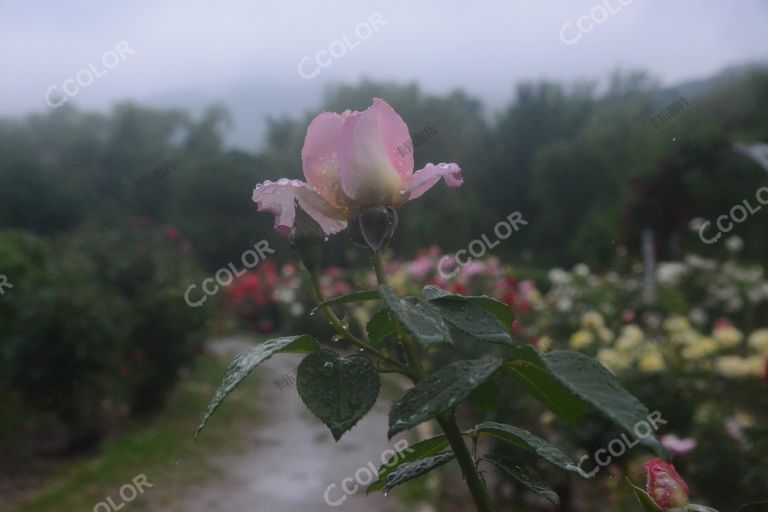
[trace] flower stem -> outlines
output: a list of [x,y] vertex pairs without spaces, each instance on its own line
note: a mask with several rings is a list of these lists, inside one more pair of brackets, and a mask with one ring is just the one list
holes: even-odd
[[454,413],[438,417],[438,422],[443,430],[451,446],[462,471],[466,483],[469,489],[478,512],[494,512],[494,509],[484,484],[477,470],[476,464],[465,443],[456,422]]
[[[393,358],[354,335],[345,327],[329,306],[324,306],[322,309],[323,313],[340,336],[347,339],[355,345],[375,355],[380,359],[397,368],[410,377],[412,374],[408,367],[401,362]],[[316,273],[309,272],[313,288],[318,302],[323,302],[325,298],[321,288],[319,278]]]
[[[460,430],[457,425],[454,412],[436,418],[449,442],[459,464],[463,475],[471,494],[478,512],[495,512],[484,484],[479,474],[473,457],[464,441]],[[397,330],[398,336],[403,346],[409,366],[416,375],[411,378],[415,384],[427,376],[426,372],[417,352],[416,342],[398,326]],[[383,271],[383,264],[380,252],[374,251],[372,257],[374,267],[379,284],[383,285],[387,284],[386,276]]]

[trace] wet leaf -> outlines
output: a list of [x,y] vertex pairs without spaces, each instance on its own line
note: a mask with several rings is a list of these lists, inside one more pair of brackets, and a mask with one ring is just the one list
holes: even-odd
[[466,301],[485,310],[493,315],[510,331],[515,319],[514,314],[508,305],[496,299],[486,296],[465,296],[453,294],[433,285],[427,285],[422,292],[424,298],[431,302],[436,303],[455,301]]
[[478,340],[487,342],[515,347],[519,345],[512,340],[508,330],[495,316],[484,309],[465,300],[459,299],[450,299],[446,300],[435,300],[430,303],[437,307],[444,320],[459,330]]
[[[650,412],[645,405],[623,388],[614,375],[597,361],[586,355],[570,351],[556,351],[546,355],[543,360],[554,376],[574,393],[592,405],[632,436],[636,438],[635,427],[641,423],[647,423]],[[650,435],[640,441],[662,457],[666,457],[666,451],[654,435]]]
[[378,470],[378,480],[370,485],[367,490],[367,493],[375,492],[381,490],[385,487],[388,476],[403,465],[435,455],[445,451],[449,446],[449,442],[446,436],[440,435],[417,443],[397,453],[388,459]]
[[198,436],[210,418],[229,393],[256,367],[276,353],[280,352],[299,353],[309,353],[317,351],[319,347],[315,339],[307,335],[300,335],[273,339],[250,349],[239,355],[232,361],[223,380],[210,403],[194,436]]
[[528,346],[516,349],[512,359],[504,363],[503,370],[510,373],[527,392],[546,405],[556,414],[572,424],[578,423],[583,417],[589,407],[587,403],[574,393],[554,376],[533,347]]
[[544,459],[559,468],[578,474],[584,478],[588,478],[587,474],[577,466],[575,462],[556,447],[545,440],[523,429],[510,425],[491,422],[485,422],[478,425],[473,429],[473,433],[484,435],[489,435],[503,441],[536,453]]
[[480,458],[494,465],[504,473],[518,481],[524,486],[536,494],[546,499],[555,505],[560,505],[559,495],[554,491],[535,474],[500,457],[492,455],[485,455]]
[[490,378],[500,366],[502,361],[498,359],[491,359],[490,361],[474,360],[459,361],[448,365],[419,382],[416,386],[408,390],[393,406],[389,414],[389,430],[388,437],[392,438],[397,433],[411,428],[423,422],[456,409],[462,402],[466,400],[470,393]]
[[451,451],[419,460],[399,466],[395,471],[388,476],[387,482],[384,488],[384,493],[387,493],[396,486],[421,476],[451,461],[456,455]]
[[300,396],[305,404],[331,431],[335,440],[339,440],[345,432],[352,428],[371,408],[377,399],[380,387],[380,379],[374,364],[368,358],[358,355],[342,357],[331,351],[322,350],[306,357],[299,366],[297,376],[297,388]]
[[382,297],[395,320],[412,336],[422,345],[426,347],[436,343],[452,343],[450,333],[438,309],[420,298],[399,299],[390,287],[383,285],[378,288]]
[[377,312],[369,321],[366,327],[366,330],[370,341],[375,344],[379,344],[383,340],[396,332],[397,325],[390,315],[388,309],[384,308]]
[[311,312],[313,314],[320,309],[327,306],[331,306],[353,302],[358,302],[379,299],[380,295],[378,291],[374,290],[355,292],[349,294],[329,299],[319,303],[315,307]]

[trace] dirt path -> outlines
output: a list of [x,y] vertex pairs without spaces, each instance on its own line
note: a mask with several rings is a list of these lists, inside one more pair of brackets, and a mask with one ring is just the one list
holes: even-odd
[[[264,379],[258,400],[264,404],[265,420],[246,434],[252,450],[215,459],[212,463],[222,471],[222,477],[189,490],[161,508],[163,512],[320,512],[324,511],[357,512],[400,512],[404,510],[393,497],[386,498],[380,495],[365,497],[363,485],[356,495],[348,496],[344,502],[334,507],[327,504],[323,496],[330,484],[336,484],[329,494],[329,501],[342,500],[341,482],[346,478],[354,478],[355,472],[371,463],[378,468],[383,452],[391,447],[386,438],[388,402],[380,400],[366,417],[338,442],[334,442],[327,428],[308,411],[296,392],[295,385],[278,386],[275,381],[293,372],[301,359],[299,355],[279,354],[257,369]],[[239,339],[217,341],[211,349],[228,358],[250,346],[249,342]],[[361,481],[366,478],[361,470]]]

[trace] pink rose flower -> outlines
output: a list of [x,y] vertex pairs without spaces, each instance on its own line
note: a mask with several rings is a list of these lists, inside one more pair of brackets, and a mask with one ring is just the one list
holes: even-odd
[[260,211],[275,215],[275,229],[282,235],[289,234],[295,220],[295,207],[296,203],[321,226],[326,234],[337,233],[346,227],[348,218],[362,208],[378,206],[398,207],[421,196],[443,178],[449,187],[457,187],[463,184],[460,167],[454,163],[427,164],[424,168],[414,172],[413,153],[398,151],[398,147],[411,140],[406,124],[388,103],[380,99],[373,99],[373,105],[363,112],[346,111],[341,114],[324,112],[315,117],[309,126],[302,151],[303,169],[306,181],[283,178],[276,182],[266,181],[257,185],[252,193]]
[[671,452],[678,455],[684,455],[693,451],[697,446],[697,442],[691,438],[680,438],[674,434],[668,434],[661,437],[661,444]]
[[647,492],[657,505],[664,510],[668,510],[687,506],[689,502],[688,497],[688,486],[675,470],[674,466],[659,458],[655,458],[645,463],[645,467],[647,475]]

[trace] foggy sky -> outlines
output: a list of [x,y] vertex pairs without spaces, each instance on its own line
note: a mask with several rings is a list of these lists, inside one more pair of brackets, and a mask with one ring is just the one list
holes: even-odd
[[[672,2],[641,0],[621,0],[503,1],[403,1],[283,0],[272,2],[236,0],[204,1],[68,1],[0,0],[0,68],[5,79],[0,82],[0,117],[47,109],[46,92],[90,65],[103,69],[102,55],[124,40],[134,52],[87,87],[80,88],[73,102],[79,107],[104,108],[123,98],[147,101],[192,93],[215,99],[241,84],[259,84],[253,95],[269,109],[270,91],[297,91],[296,104],[306,109],[326,84],[357,81],[360,77],[418,83],[427,91],[441,93],[460,87],[492,104],[510,97],[513,82],[543,78],[568,80],[603,78],[617,68],[647,70],[666,84],[704,77],[727,66],[768,58],[768,2],[762,0],[680,0]],[[574,44],[564,44],[559,33],[566,22],[572,23],[564,33],[571,40],[579,34],[575,22],[600,4],[613,11]],[[316,54],[344,38],[354,46],[323,69],[314,63]],[[354,30],[377,12],[383,22],[371,36],[360,40]],[[321,70],[313,79],[303,79],[297,67],[304,56],[306,70]]]

